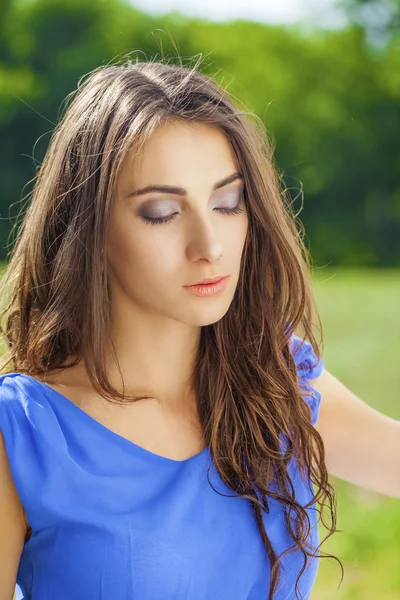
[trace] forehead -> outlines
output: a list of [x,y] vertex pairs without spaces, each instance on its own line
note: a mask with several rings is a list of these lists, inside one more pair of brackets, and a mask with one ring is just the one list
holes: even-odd
[[238,162],[228,137],[219,128],[200,123],[190,123],[174,122],[161,124],[143,145],[140,151],[136,156],[128,153],[123,162],[120,174],[120,181],[122,185],[139,186],[150,184],[160,184],[181,185],[185,187],[190,187],[200,182],[204,185],[210,184],[230,174],[238,168]]

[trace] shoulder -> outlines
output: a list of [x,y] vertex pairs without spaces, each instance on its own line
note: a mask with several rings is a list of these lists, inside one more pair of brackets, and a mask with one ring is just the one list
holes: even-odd
[[320,376],[325,368],[325,361],[321,358],[319,359],[311,343],[307,340],[295,335],[290,338],[290,350],[293,356],[296,365],[298,376],[299,387],[302,393],[304,393],[303,398],[309,407],[312,425],[315,426],[319,417],[319,413],[322,397],[320,393],[313,385],[314,380]]
[[19,435],[35,428],[44,406],[45,398],[38,388],[34,385],[31,379],[20,373],[14,372],[0,375],[0,428],[8,444],[16,443]]
[[293,356],[297,369],[298,375],[303,378],[310,380],[317,378],[322,372],[324,370],[325,364],[322,358],[318,359],[317,355],[312,345],[309,341],[302,338],[296,335],[292,335],[289,343],[291,352]]
[[19,373],[14,372],[12,373],[7,373],[0,375],[0,411],[4,408],[8,408],[12,404],[18,404],[23,403],[24,395],[24,390],[22,386],[20,381],[23,376]]
[[56,449],[49,442],[49,408],[43,395],[31,379],[23,374],[14,372],[0,375],[0,478],[7,478],[7,489],[0,480],[0,487],[10,497],[10,503],[6,510],[8,519],[11,511],[18,512],[19,516],[15,521],[16,525],[23,533],[22,542],[27,530],[29,522],[32,527],[35,520],[38,490],[42,488],[48,476],[47,470],[52,471],[53,465],[49,466],[49,448],[53,454]]

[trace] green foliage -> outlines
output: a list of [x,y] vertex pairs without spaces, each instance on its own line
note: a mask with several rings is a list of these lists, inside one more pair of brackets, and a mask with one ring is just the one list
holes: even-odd
[[[162,17],[150,17],[122,0],[91,0],[3,0],[0,7],[0,173],[2,184],[0,199],[0,241],[5,246],[12,223],[20,209],[19,202],[30,191],[37,166],[43,158],[52,130],[60,116],[64,99],[77,85],[79,78],[97,67],[130,52],[141,59],[165,56],[175,62],[176,54],[171,38],[185,62],[198,53],[207,54],[202,68],[261,117],[276,145],[276,160],[284,182],[292,195],[295,209],[305,226],[313,257],[320,264],[371,266],[394,266],[400,264],[400,144],[398,136],[400,89],[400,40],[392,34],[384,48],[374,48],[369,42],[362,20],[354,18],[352,25],[342,31],[305,33],[299,26],[279,27],[241,20],[228,23],[214,23],[170,13]],[[354,14],[356,4],[373,4],[372,0],[360,2],[346,0],[349,13]],[[388,0],[396,9],[398,0]]]

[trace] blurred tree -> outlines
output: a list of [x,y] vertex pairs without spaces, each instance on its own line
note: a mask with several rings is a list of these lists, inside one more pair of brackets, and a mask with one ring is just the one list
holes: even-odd
[[[91,0],[3,0],[0,10],[0,175],[2,183],[0,202],[0,238],[4,247],[11,224],[9,218],[19,211],[18,199],[28,192],[24,184],[34,177],[36,166],[42,160],[52,130],[59,117],[63,98],[75,88],[80,77],[97,67],[129,52],[139,54],[140,59],[160,57],[162,51],[173,63],[177,51],[167,47],[172,38],[184,63],[197,53],[208,54],[201,67],[261,117],[276,148],[277,163],[292,197],[295,211],[299,213],[304,193],[304,208],[299,217],[305,226],[313,257],[319,263],[390,266],[400,265],[400,142],[395,133],[399,129],[400,77],[400,50],[398,38],[394,34],[379,52],[372,52],[365,43],[365,29],[354,21],[343,31],[316,31],[305,36],[300,27],[279,27],[241,20],[228,23],[212,23],[199,19],[188,19],[175,12],[156,18],[142,13],[123,0]],[[349,9],[359,3],[354,0],[345,0]]]
[[393,37],[399,33],[400,27],[400,0],[339,0],[338,5],[342,7],[350,19],[365,30],[368,38],[373,44],[383,48]]

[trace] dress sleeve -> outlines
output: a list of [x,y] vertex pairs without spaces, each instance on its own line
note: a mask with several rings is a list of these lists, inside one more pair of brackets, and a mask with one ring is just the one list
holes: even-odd
[[323,371],[325,364],[322,358],[318,361],[317,357],[310,342],[294,335],[290,339],[290,349],[294,359],[297,369],[299,385],[301,390],[313,392],[311,396],[302,396],[310,409],[312,426],[315,426],[318,419],[321,400],[321,394],[310,384],[308,380],[317,378]]

